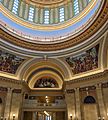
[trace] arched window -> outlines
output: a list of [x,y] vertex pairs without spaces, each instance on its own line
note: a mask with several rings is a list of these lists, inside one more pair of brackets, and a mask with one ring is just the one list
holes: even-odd
[[84,104],[92,104],[96,103],[96,102],[95,98],[91,96],[87,96],[84,100]]
[[45,10],[44,13],[44,24],[49,24],[49,14],[50,14],[49,10]]
[[16,14],[18,13],[19,1],[20,0],[14,0],[12,11],[15,15]]
[[43,77],[39,79],[38,79],[35,84],[34,87],[35,88],[58,88],[59,87],[58,84],[55,79],[48,77]]
[[28,20],[32,22],[33,22],[34,14],[34,8],[30,7],[29,10]]
[[75,15],[79,13],[79,7],[78,0],[74,0],[73,5],[74,3],[73,7],[74,5],[74,13]]
[[59,9],[59,18],[60,22],[63,22],[64,20],[64,7],[63,7]]

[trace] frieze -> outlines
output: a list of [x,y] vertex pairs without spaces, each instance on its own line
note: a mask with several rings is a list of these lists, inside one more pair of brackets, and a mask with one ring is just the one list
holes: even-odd
[[0,36],[2,39],[7,41],[15,45],[29,49],[41,51],[52,51],[59,50],[71,47],[82,42],[86,40],[91,36],[97,32],[104,24],[108,19],[108,1],[106,0],[105,1],[104,6],[101,11],[100,14],[94,22],[89,28],[85,30],[86,31],[73,38],[69,37],[67,41],[59,43],[51,44],[45,44],[47,45],[41,44],[33,43],[21,40],[21,39],[16,38],[11,35],[10,35],[4,31],[0,29]]
[[0,87],[0,91],[6,91],[7,93],[8,89],[5,87]]
[[68,94],[74,93],[76,91],[73,89],[67,89],[66,92]]
[[88,87],[84,87],[80,88],[80,91],[89,91],[97,89],[96,88],[96,86],[86,86]]
[[13,91],[11,92],[16,93],[21,93],[23,91],[20,89],[13,89]]

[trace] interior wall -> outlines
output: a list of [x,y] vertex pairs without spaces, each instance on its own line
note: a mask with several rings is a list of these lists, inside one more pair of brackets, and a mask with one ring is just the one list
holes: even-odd
[[32,118],[33,112],[28,111],[30,112],[26,111],[25,110],[23,120],[32,120]]
[[[67,110],[68,114],[68,120],[70,120],[70,114],[72,114],[72,118],[75,119],[77,118],[77,114],[75,113],[80,112],[81,114],[81,118],[78,116],[79,117],[78,120],[97,120],[100,116],[102,120],[103,119],[108,120],[108,82],[101,84],[94,85],[96,86],[91,86],[83,87],[79,89],[79,98],[81,99],[76,99],[76,97],[72,91],[76,89],[70,89],[72,88],[71,84],[70,84],[66,94],[68,94],[64,97],[66,97]],[[96,102],[94,103],[84,104],[84,98],[88,96],[92,96],[95,100]],[[79,106],[80,106],[78,110],[77,107],[74,105],[77,105],[80,104]],[[73,112],[74,110],[75,114]]]
[[103,91],[103,99],[105,107],[105,109],[108,117],[108,83],[106,87],[102,89]]
[[65,120],[65,112],[56,112],[56,120]]
[[84,120],[98,120],[97,106],[96,104],[85,104],[84,107]]

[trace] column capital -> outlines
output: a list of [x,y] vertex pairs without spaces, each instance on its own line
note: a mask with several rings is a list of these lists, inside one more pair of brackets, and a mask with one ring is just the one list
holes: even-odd
[[98,88],[101,88],[102,84],[100,83],[95,85],[97,89]]
[[13,88],[8,87],[8,89],[7,87],[8,92],[12,92]]
[[75,92],[79,91],[80,88],[74,88]]

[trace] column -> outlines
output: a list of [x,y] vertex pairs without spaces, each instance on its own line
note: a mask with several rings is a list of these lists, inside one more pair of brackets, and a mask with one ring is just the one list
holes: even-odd
[[10,88],[8,88],[6,99],[6,102],[4,114],[4,118],[6,118],[6,120],[10,120],[10,112],[11,106],[12,94],[12,89]]
[[68,4],[67,4],[63,7],[65,8],[64,12],[65,20],[68,20],[68,15],[69,17],[68,13],[69,15]]
[[19,15],[21,17],[23,17],[24,7],[24,2],[22,0],[20,4]]
[[70,2],[69,5],[69,18],[72,18],[73,17],[73,13],[72,2]]
[[35,12],[34,19],[35,23],[39,23],[39,8],[36,8],[35,6]]
[[83,7],[84,9],[87,5],[87,0],[83,0]]
[[81,12],[83,9],[83,5],[82,0],[79,0],[79,8]]
[[28,17],[29,8],[28,4],[25,4],[25,8],[24,19],[27,19]]
[[13,1],[10,0],[9,3],[8,9],[11,11],[13,6],[11,5],[13,5]]
[[105,106],[104,105],[102,93],[101,84],[97,85],[96,84],[96,89],[98,102],[99,109],[100,115],[99,117],[101,117],[101,120],[104,120],[102,118],[104,117],[105,120],[107,119],[105,112]]
[[43,24],[44,22],[44,9],[42,7],[39,12],[40,12],[39,19],[40,17],[40,24]]
[[79,88],[76,88],[75,90],[75,94],[76,106],[76,120],[81,120],[81,113],[80,100]]
[[55,20],[54,19],[55,23],[58,23],[59,21],[59,10],[60,9],[56,8],[54,10],[55,15],[54,13],[54,18]]
[[26,93],[22,92],[22,97],[21,102],[20,115],[20,119],[23,120],[24,115],[23,106],[23,105],[25,101],[25,94]]
[[54,18],[55,20],[54,15],[54,10],[53,7],[50,11],[50,23],[53,24],[54,22]]

